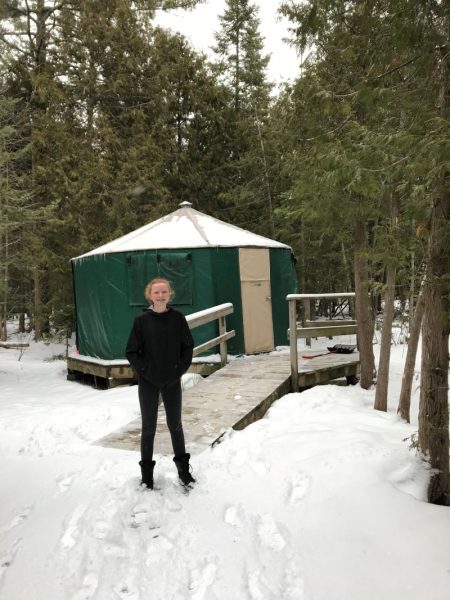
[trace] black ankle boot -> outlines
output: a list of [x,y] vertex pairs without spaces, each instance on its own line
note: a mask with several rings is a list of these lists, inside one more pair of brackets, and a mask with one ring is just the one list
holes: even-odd
[[142,479],[141,484],[146,485],[146,488],[153,489],[153,472],[155,464],[155,461],[140,461],[139,464],[141,468]]
[[178,474],[180,479],[184,485],[188,485],[195,482],[195,480],[192,476],[190,472],[190,463],[189,465],[190,454],[183,454],[185,455],[175,456],[173,459],[177,468]]

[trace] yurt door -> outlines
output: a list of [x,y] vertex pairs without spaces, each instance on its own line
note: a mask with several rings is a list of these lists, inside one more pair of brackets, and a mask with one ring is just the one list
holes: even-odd
[[245,353],[265,352],[274,350],[274,342],[270,277],[270,266],[269,249],[239,248],[239,260],[244,334]]

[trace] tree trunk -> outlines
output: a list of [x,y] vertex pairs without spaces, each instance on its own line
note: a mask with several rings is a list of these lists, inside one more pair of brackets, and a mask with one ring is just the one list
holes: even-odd
[[448,354],[449,328],[449,287],[448,274],[450,270],[450,256],[448,244],[448,229],[450,217],[450,176],[447,176],[442,195],[434,200],[431,215],[431,230],[428,251],[429,276],[425,284],[424,295],[424,311],[422,333],[421,389],[419,417],[419,445],[422,452],[429,455],[430,466],[435,470],[431,477],[428,492],[429,501],[436,504],[450,505],[448,380],[449,359]]
[[3,326],[2,339],[6,342],[8,335],[8,328],[7,324],[8,314],[8,304],[9,300],[8,296],[9,278],[9,241],[8,230],[6,227],[5,236],[5,254],[4,277],[4,286],[3,309]]
[[272,237],[275,237],[275,229],[273,215],[273,210],[272,197],[269,176],[266,155],[264,141],[262,135],[261,127],[258,116],[256,108],[255,109],[255,119],[262,155],[262,159],[264,171],[263,172],[264,179],[266,191],[266,196],[267,200],[270,229]]
[[[5,342],[7,338],[6,325],[6,320],[4,320],[4,303],[0,297],[0,340]],[[0,230],[0,266],[2,263],[2,259],[3,241]],[[1,209],[1,203],[0,206]],[[6,259],[5,262],[6,265]]]
[[429,502],[446,505],[450,503],[449,476],[449,422],[448,399],[448,344],[449,334],[448,319],[449,301],[448,284],[445,279],[450,271],[449,266],[444,267],[444,263],[448,263],[448,247],[444,249],[439,242],[439,231],[442,227],[441,221],[444,211],[450,219],[449,199],[440,198],[435,201],[432,212],[432,228],[429,247],[429,256],[430,276],[425,285],[424,300],[425,305],[423,319],[422,340],[421,388],[419,418],[419,445],[423,453],[428,453],[431,467],[436,470],[431,477],[428,493]]
[[41,298],[40,279],[40,275],[36,266],[33,271],[34,287],[34,311],[33,315],[34,327],[34,337],[37,342],[42,338],[43,329],[42,318],[42,303]]
[[359,218],[356,222],[355,228],[355,309],[358,329],[357,336],[361,365],[361,379],[360,384],[362,388],[369,389],[373,383],[375,367],[372,342],[373,336],[373,322],[370,307],[368,273],[368,260],[367,256],[368,250],[367,233],[365,224],[363,220]]
[[[352,275],[351,270],[348,262],[347,255],[344,244],[341,240],[341,252],[345,277],[346,287],[345,291],[350,292],[352,291],[352,283],[351,285]],[[353,319],[355,315],[355,310],[353,298],[348,300],[349,317]]]
[[390,354],[391,350],[392,327],[394,312],[395,286],[396,276],[396,268],[394,264],[389,264],[387,268],[387,275],[386,288],[384,296],[384,302],[383,321],[381,339],[379,364],[374,405],[374,409],[383,411],[387,411],[387,401],[389,377]]
[[424,294],[422,289],[417,299],[415,312],[411,319],[409,327],[409,338],[404,370],[402,378],[402,383],[397,413],[409,423],[410,421],[410,408],[412,387],[417,351],[424,310]]
[[[428,491],[428,499],[431,503],[450,506],[449,437],[448,377],[449,362],[450,304],[450,172],[446,171],[443,176],[440,188],[432,203],[430,221],[430,234],[428,246],[428,274],[424,288],[425,304],[422,332],[422,354],[421,387],[419,418],[419,445],[423,453],[428,453],[432,471]],[[443,17],[447,33],[447,44],[442,50],[440,66],[441,70],[440,105],[442,118],[447,120],[450,107],[450,59],[448,48],[450,41],[450,1],[446,0],[442,5]]]
[[[374,408],[377,410],[387,411],[390,358],[392,338],[392,327],[394,315],[395,288],[396,280],[396,265],[392,259],[387,262],[386,273],[386,283],[384,293],[384,303],[380,350],[380,354]],[[398,235],[398,226],[399,204],[398,198],[394,195],[391,201],[391,216],[389,228],[393,240],[396,240]],[[395,256],[395,248],[393,253]]]
[[26,329],[25,328],[25,313],[23,309],[20,313],[19,318],[19,330],[18,328],[19,333],[25,333]]
[[[409,324],[411,328],[413,315],[415,314],[414,302],[415,290],[415,253],[412,249],[411,256],[411,273],[410,288],[409,307],[410,322]],[[415,228],[415,222],[413,219],[412,227],[413,233]]]

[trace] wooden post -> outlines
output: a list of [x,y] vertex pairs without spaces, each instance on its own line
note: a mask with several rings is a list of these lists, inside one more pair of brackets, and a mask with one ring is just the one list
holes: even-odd
[[[303,299],[302,321],[302,326],[305,327],[305,322],[311,320],[311,300],[309,299],[305,299],[304,301]],[[307,346],[311,347],[311,338],[306,338],[305,342]]]
[[[227,342],[228,341],[224,340],[220,342],[220,349],[221,367],[224,367],[227,363]],[[220,316],[218,320],[219,322],[219,336],[220,336],[226,333],[226,320],[225,316]]]
[[290,343],[291,372],[291,384],[293,392],[298,392],[298,362],[297,339],[296,307],[296,299],[289,299],[289,321]]

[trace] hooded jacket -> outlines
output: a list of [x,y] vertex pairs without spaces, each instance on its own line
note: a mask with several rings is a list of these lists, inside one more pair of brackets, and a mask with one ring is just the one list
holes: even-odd
[[191,364],[194,344],[191,333],[184,315],[169,306],[167,311],[163,313],[158,313],[149,308],[145,310],[143,314],[135,317],[126,348],[126,357],[138,375],[156,385],[164,385],[180,378],[187,370]]

